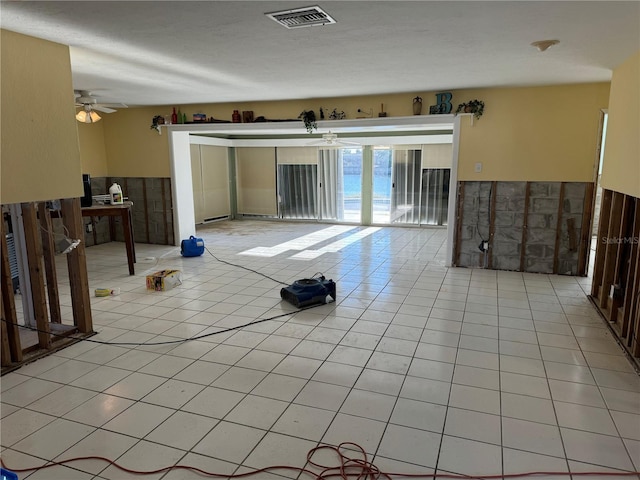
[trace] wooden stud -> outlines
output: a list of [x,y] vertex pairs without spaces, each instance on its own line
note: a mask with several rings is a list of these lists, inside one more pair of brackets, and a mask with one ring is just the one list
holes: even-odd
[[640,245],[636,244],[636,254],[635,277],[635,286],[633,289],[630,302],[629,317],[630,323],[632,330],[633,336],[640,338],[640,250]]
[[38,339],[38,347],[45,349],[50,348],[51,342],[44,281],[44,277],[42,269],[42,258],[43,254],[39,231],[40,230],[37,220],[36,207],[34,203],[22,203],[21,206],[27,254],[27,261],[29,270],[33,309],[36,324]]
[[55,261],[55,246],[52,221],[45,202],[38,203],[38,216],[41,228],[41,236],[45,270],[47,284],[46,284],[49,303],[49,311],[52,323],[58,323],[62,322],[58,288],[58,284]]
[[150,231],[148,207],[147,189],[146,178],[142,177],[143,197],[143,207],[145,226],[146,243],[148,244],[152,242],[150,242]]
[[[127,177],[123,177],[122,180],[123,184],[122,186],[124,190],[123,191],[123,200],[124,198],[124,192],[128,192],[128,184]],[[125,233],[124,223],[122,225],[123,235],[123,239],[126,243],[127,233],[126,231]],[[129,216],[130,224],[132,227],[133,223],[133,220],[131,214]],[[132,236],[133,234],[133,230],[130,232]],[[132,238],[132,242],[135,242],[134,238],[133,240]]]
[[623,318],[621,323],[620,332],[621,337],[625,338],[627,337],[631,338],[630,332],[633,333],[632,329],[634,325],[632,314],[635,297],[640,295],[640,248],[636,240],[640,237],[640,199],[633,199],[633,225],[631,229],[630,241],[629,245],[630,251],[628,266],[624,283],[625,287],[625,294],[622,306]]
[[23,358],[16,312],[14,295],[10,269],[6,237],[3,220],[0,225],[0,255],[1,259],[0,270],[0,289],[2,296],[2,319],[6,321],[1,323],[6,330],[9,347],[10,357],[13,362],[20,362]]
[[462,233],[463,214],[464,210],[463,206],[464,200],[465,182],[458,182],[458,202],[456,210],[456,235],[454,244],[453,261],[453,265],[459,265],[460,260]]
[[4,320],[6,319],[4,305],[4,301],[0,302],[1,310],[0,334],[1,343],[0,348],[0,366],[4,367],[12,364],[12,361],[10,347],[8,336],[7,326]]
[[92,227],[92,233],[93,237],[94,245],[97,245],[98,243],[97,234],[97,230],[96,228],[97,222],[96,222],[94,217],[92,216],[91,215],[90,220]]
[[618,253],[619,245],[615,240],[620,237],[620,231],[624,199],[625,195],[614,191],[611,206],[611,211],[609,219],[609,224],[606,236],[606,247],[605,260],[601,288],[599,295],[599,304],[601,309],[608,309],[609,292],[614,280],[614,276]]
[[[82,241],[78,247],[72,250],[67,256],[67,261],[71,291],[72,306],[74,323],[80,332],[85,333],[89,333],[93,331],[92,326],[92,317],[89,292],[89,284],[86,263],[86,255],[84,243]],[[61,199],[61,211],[63,222],[72,238],[82,238],[82,218],[79,198]]]
[[168,232],[167,211],[166,207],[165,184],[165,178],[160,179],[161,183],[162,201],[163,216],[164,232],[164,244],[167,245],[168,243]]
[[[116,231],[115,218],[110,216],[109,218],[108,216],[109,230],[109,235],[110,241],[115,241],[116,239]],[[106,187],[105,191],[108,192],[110,187],[114,182],[112,177],[106,177]]]
[[560,189],[558,207],[557,215],[556,234],[554,249],[553,266],[553,273],[556,274],[558,273],[559,265],[559,253],[561,241],[563,208],[564,200],[565,182],[561,182]]
[[521,242],[520,260],[520,264],[519,271],[524,272],[525,270],[526,245],[528,236],[528,217],[529,213],[530,191],[530,182],[526,182],[525,193],[524,209],[523,216],[523,222]]
[[592,220],[594,201],[595,183],[587,183],[585,186],[585,194],[582,221],[580,235],[580,241],[578,255],[578,261],[577,276],[586,276],[589,262],[591,240]]
[[572,217],[566,220],[569,244],[569,252],[573,252],[577,250],[578,243],[575,230],[575,219]]
[[497,181],[493,181],[492,184],[491,200],[489,224],[489,238],[488,263],[487,268],[492,270],[493,264],[493,240],[495,233],[495,217],[496,203],[497,185]]
[[636,319],[634,321],[633,335],[632,339],[631,352],[634,357],[640,357],[640,292],[636,292],[636,299],[634,311],[635,315],[631,317]]
[[[632,208],[634,204],[632,197],[624,195],[621,221],[618,230],[618,234],[617,251],[613,278],[612,283],[619,286],[621,288],[625,288],[626,274],[622,273],[625,267],[629,270],[629,257],[631,252],[627,243],[623,239],[630,237],[632,232],[628,230],[633,228],[631,219],[632,215]],[[609,322],[617,322],[618,318],[618,311],[623,299],[616,295],[612,299],[610,306],[609,317]]]
[[605,259],[606,255],[606,240],[611,212],[611,206],[613,195],[612,190],[603,190],[598,231],[598,235],[596,241],[596,254],[593,275],[591,295],[596,298],[599,298],[600,288],[602,284]]

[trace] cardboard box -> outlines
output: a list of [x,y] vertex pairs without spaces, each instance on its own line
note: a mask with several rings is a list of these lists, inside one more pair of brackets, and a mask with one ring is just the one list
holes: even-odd
[[146,286],[148,290],[161,291],[167,291],[182,283],[182,273],[178,270],[162,270],[146,276]]

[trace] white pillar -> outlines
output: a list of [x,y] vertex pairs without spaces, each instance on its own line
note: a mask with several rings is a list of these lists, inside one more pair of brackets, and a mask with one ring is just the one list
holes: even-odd
[[171,171],[174,229],[174,237],[175,245],[179,245],[182,239],[186,239],[195,234],[195,218],[190,153],[189,132],[176,132],[169,130],[169,148]]
[[459,219],[456,218],[457,206],[458,157],[459,151],[460,125],[460,121],[461,117],[459,115],[454,118],[453,129],[452,156],[452,163],[450,175],[448,211],[447,232],[446,261],[446,267],[451,267],[453,263],[453,249],[455,238],[455,232],[456,224]]

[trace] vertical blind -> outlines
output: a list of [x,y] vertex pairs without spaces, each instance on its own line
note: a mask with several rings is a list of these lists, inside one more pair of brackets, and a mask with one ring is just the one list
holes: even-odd
[[320,176],[319,180],[320,206],[320,219],[327,220],[344,220],[344,183],[342,162],[342,152],[338,149],[322,149],[320,152]]
[[390,223],[415,224],[419,222],[420,191],[421,175],[421,151],[412,149],[408,150],[394,149],[392,163],[392,187],[391,200]]
[[278,205],[280,218],[289,219],[317,219],[317,198],[316,194],[317,186],[317,165],[301,164],[279,164],[277,168],[278,188]]

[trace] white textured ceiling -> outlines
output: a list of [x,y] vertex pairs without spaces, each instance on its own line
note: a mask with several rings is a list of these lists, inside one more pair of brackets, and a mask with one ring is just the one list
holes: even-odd
[[[493,86],[514,86],[609,81],[613,69],[640,48],[640,1],[602,1],[470,1],[248,1],[84,1],[16,1],[0,3],[0,25],[6,29],[70,45],[74,88],[94,91],[101,102],[121,102],[131,105],[158,105],[290,99],[409,92],[419,92]],[[335,25],[288,30],[266,17],[263,13],[318,4],[338,21]],[[559,39],[561,43],[542,54],[529,44],[540,39]]]

